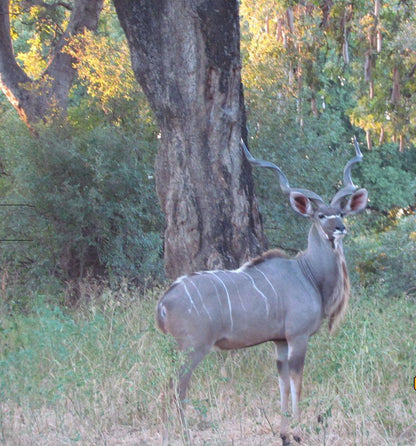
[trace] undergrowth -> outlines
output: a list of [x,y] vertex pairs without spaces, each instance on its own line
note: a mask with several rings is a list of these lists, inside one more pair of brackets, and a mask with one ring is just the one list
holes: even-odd
[[[69,312],[43,301],[29,314],[3,315],[0,320],[0,443],[7,445],[149,445],[160,444],[162,432],[162,419],[169,379],[176,374],[179,362],[170,339],[162,335],[154,326],[154,309],[160,290],[156,289],[143,295],[131,293],[129,301],[120,302],[109,290],[82,308]],[[353,297],[345,322],[335,336],[329,337],[325,326],[310,342],[305,368],[302,407],[302,427],[305,445],[407,445],[416,443],[416,392],[413,388],[413,378],[416,374],[416,346],[414,342],[416,302],[412,297],[379,298],[376,294],[368,295],[362,290]],[[273,345],[265,345],[229,353],[215,352],[209,354],[195,372],[190,390],[187,410],[193,444],[220,445],[265,445],[278,442],[279,414],[279,392]],[[182,444],[179,425],[173,412],[169,412],[169,427],[172,432],[172,444]]]

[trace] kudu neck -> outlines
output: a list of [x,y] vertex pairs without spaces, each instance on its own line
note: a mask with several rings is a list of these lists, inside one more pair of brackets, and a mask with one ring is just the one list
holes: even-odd
[[341,319],[344,312],[348,304],[350,289],[350,284],[342,246],[342,239],[333,242],[321,236],[317,227],[314,224],[309,233],[308,249],[302,257],[301,262],[306,264],[315,288],[318,289],[321,295],[323,307],[323,316],[329,319],[328,327],[331,334]]
[[339,275],[339,256],[343,256],[342,240],[339,241],[335,248],[334,242],[325,238],[320,234],[318,229],[314,223],[309,232],[308,243],[308,247],[303,256],[309,267],[317,287],[321,291],[323,298],[324,298],[332,294],[333,290],[337,283]]

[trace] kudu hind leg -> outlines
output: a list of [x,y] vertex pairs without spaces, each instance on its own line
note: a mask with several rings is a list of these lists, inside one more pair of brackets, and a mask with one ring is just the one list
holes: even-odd
[[175,403],[179,413],[182,427],[187,443],[190,442],[189,430],[185,412],[186,398],[188,389],[192,374],[195,369],[200,362],[206,355],[210,349],[206,346],[198,348],[188,348],[185,352],[185,359],[184,364],[180,367],[179,377],[174,397]]

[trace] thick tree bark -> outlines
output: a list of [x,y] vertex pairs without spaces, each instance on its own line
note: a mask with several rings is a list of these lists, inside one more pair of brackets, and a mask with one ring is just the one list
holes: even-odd
[[68,95],[75,75],[73,65],[75,61],[70,55],[62,51],[71,36],[81,33],[86,29],[95,30],[97,26],[100,12],[102,8],[103,0],[75,0],[70,19],[66,30],[51,53],[51,57],[47,68],[41,77],[36,80],[32,80],[17,63],[14,54],[10,32],[9,0],[0,0],[0,87],[23,121],[31,128],[40,121],[48,121],[54,117],[66,115]]
[[166,217],[165,246],[165,266],[168,276],[173,277],[196,270],[235,267],[250,256],[257,254],[263,248],[264,239],[249,167],[243,156],[239,145],[242,119],[238,0],[114,0],[119,19],[129,42],[133,69],[156,115],[161,131],[161,143],[155,169],[158,194]]

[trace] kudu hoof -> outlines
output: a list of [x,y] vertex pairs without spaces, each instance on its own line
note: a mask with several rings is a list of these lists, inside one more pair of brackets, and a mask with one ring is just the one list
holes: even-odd
[[[289,446],[293,443],[290,442],[290,436],[288,435],[280,435],[282,442],[282,446]],[[298,435],[293,435],[293,438],[297,443],[301,443],[301,437]]]

